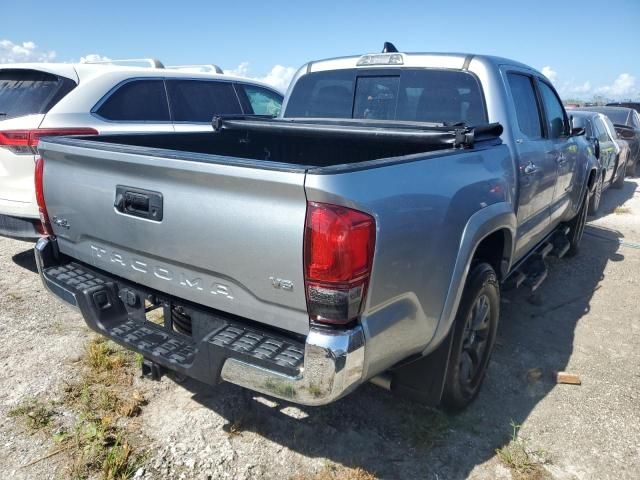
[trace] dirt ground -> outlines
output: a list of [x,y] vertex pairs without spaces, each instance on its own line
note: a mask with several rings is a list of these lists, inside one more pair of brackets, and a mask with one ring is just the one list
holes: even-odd
[[[227,383],[213,389],[189,381],[179,384],[165,377],[160,383],[136,378],[130,389],[141,389],[148,400],[140,415],[128,421],[126,428],[137,432],[138,448],[143,454],[132,475],[137,479],[182,478],[298,479],[369,478],[402,479],[638,479],[640,463],[640,181],[627,179],[623,190],[606,191],[600,215],[589,220],[580,254],[576,258],[551,261],[550,276],[533,298],[519,291],[505,295],[498,343],[483,390],[476,402],[461,415],[450,416],[398,399],[378,387],[367,385],[333,405],[317,408],[299,407],[255,395]],[[0,238],[0,478],[68,478],[70,457],[66,452],[56,453],[55,429],[34,431],[25,426],[24,420],[9,414],[26,399],[37,398],[51,402],[53,425],[64,425],[75,413],[65,405],[64,386],[73,381],[90,334],[79,315],[45,293],[35,272],[29,244]],[[556,370],[579,374],[581,386],[556,384],[553,374]],[[517,452],[523,453],[525,462],[517,465]],[[515,424],[519,440],[511,441]]]

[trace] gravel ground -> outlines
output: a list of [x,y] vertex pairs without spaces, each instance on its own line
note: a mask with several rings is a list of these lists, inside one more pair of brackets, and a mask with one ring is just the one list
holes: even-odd
[[[505,295],[498,344],[484,388],[476,402],[462,414],[452,417],[395,398],[385,391],[369,384],[333,405],[319,408],[298,407],[257,396],[227,383],[213,389],[188,381],[180,385],[165,377],[160,383],[137,379],[135,388],[143,389],[150,402],[130,425],[144,440],[145,460],[135,478],[243,478],[288,479],[339,478],[355,471],[339,468],[361,468],[381,478],[473,479],[514,478],[605,479],[637,478],[640,471],[640,348],[640,181],[627,180],[623,190],[606,192],[599,217],[590,219],[580,256],[551,262],[549,277],[534,298],[518,292]],[[76,364],[90,335],[79,316],[46,293],[34,272],[30,244],[0,238],[0,478],[65,478],[68,459],[64,454],[44,458],[57,448],[49,434],[28,432],[19,419],[7,417],[9,410],[31,396],[61,402],[63,387],[79,373]],[[496,449],[509,445],[513,424],[520,425],[520,438],[529,452],[538,451],[545,464],[529,476],[517,476],[496,457]],[[579,375],[583,385],[556,385],[553,371],[567,371]],[[62,405],[55,414],[62,417],[68,414]],[[335,477],[321,476],[333,470]]]

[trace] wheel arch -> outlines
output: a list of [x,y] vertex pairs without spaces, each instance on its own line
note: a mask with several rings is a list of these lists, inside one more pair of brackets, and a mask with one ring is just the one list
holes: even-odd
[[500,202],[489,206],[477,212],[469,218],[462,235],[459,246],[459,250],[443,309],[441,313],[435,333],[423,353],[425,355],[436,349],[447,335],[452,327],[465,284],[472,262],[477,259],[483,259],[491,264],[500,279],[506,277],[511,266],[515,244],[517,220],[511,204],[504,202]]

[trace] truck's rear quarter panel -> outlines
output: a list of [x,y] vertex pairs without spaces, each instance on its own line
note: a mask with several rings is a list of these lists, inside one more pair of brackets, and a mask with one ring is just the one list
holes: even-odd
[[423,351],[434,335],[446,301],[464,229],[470,217],[476,212],[492,204],[511,201],[509,190],[512,160],[507,146],[491,146],[483,149],[436,152],[425,155],[419,161],[390,163],[384,166],[341,173],[327,174],[309,172],[305,184],[308,200],[341,204],[370,213],[377,219],[376,249],[366,308],[362,320],[367,340],[367,376],[378,373],[410,355]]
[[[51,152],[44,141],[40,149],[45,161],[45,199],[61,251],[77,259],[124,278],[175,296],[230,313],[302,334],[308,331],[302,267],[303,236],[306,207],[303,172],[254,169],[208,162],[195,162],[59,145]],[[126,215],[113,208],[118,184],[162,193],[164,212],[161,223]],[[293,289],[275,288],[271,278],[292,281]],[[65,220],[69,228],[61,226]]]

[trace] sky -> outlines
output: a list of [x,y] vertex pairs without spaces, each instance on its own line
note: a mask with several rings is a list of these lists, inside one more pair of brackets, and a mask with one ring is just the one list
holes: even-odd
[[67,0],[61,1],[21,0],[3,8],[0,26],[0,63],[32,61],[76,62],[88,58],[159,58],[165,65],[215,63],[231,73],[262,79],[283,90],[298,67],[310,60],[380,51],[384,41],[391,41],[403,52],[457,52],[498,55],[520,61],[540,70],[552,80],[563,97],[590,99],[596,94],[613,99],[640,98],[640,0],[524,1],[513,0],[403,1],[280,1],[192,1],[170,2],[138,0],[98,2]]

